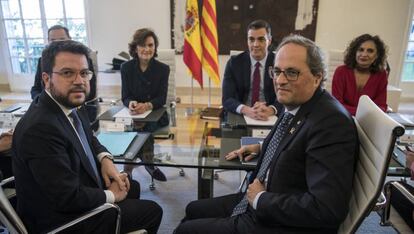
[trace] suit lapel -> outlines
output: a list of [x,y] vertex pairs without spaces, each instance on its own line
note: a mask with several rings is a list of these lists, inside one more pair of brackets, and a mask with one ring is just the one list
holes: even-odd
[[243,64],[242,68],[243,70],[243,74],[244,90],[245,90],[244,94],[244,98],[243,103],[247,103],[248,96],[250,91],[251,79],[250,77],[251,73],[251,63],[250,56],[249,52],[246,52],[243,60]]
[[273,64],[274,60],[274,53],[270,51],[269,50],[268,54],[265,67],[264,70],[264,94],[266,101],[266,103],[271,104],[273,104],[270,99],[273,95],[275,91],[274,90],[273,86],[273,82],[269,74],[269,67],[275,65]]
[[[288,128],[287,132],[278,146],[269,168],[273,168],[280,154],[289,144],[295,137],[302,127],[306,121],[307,116],[312,109],[315,108],[315,104],[324,93],[325,91],[319,88],[318,88],[312,98],[306,103],[301,106],[299,110],[296,114]],[[267,147],[276,129],[277,124],[278,125],[282,118],[279,118],[277,122],[271,132],[267,137],[263,145],[263,149],[267,149]],[[262,152],[260,162],[257,164],[260,165],[263,158],[264,152]],[[272,176],[273,170],[270,170],[269,179],[273,177]],[[259,167],[256,167],[254,178],[258,171]]]
[[[95,175],[92,167],[87,157],[84,149],[83,148],[79,138],[68,118],[65,115],[58,105],[45,93],[44,92],[42,99],[46,104],[48,109],[49,108],[50,108],[54,110],[54,111],[57,115],[58,120],[60,121],[61,125],[66,133],[68,138],[71,142],[82,165],[91,178],[95,181],[96,185],[98,185],[97,179]],[[82,121],[83,126],[84,125],[84,121]]]

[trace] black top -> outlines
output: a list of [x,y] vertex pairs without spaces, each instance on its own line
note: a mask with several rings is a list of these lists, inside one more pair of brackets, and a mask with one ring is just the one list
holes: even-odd
[[128,107],[130,101],[145,102],[151,102],[153,106],[153,109],[157,109],[165,105],[167,96],[168,86],[168,81],[170,69],[169,66],[154,59],[151,60],[146,71],[143,73],[139,67],[139,59],[133,59],[127,62],[126,62],[121,65],[122,91],[122,101],[125,106]]
[[[38,61],[37,69],[36,71],[34,83],[30,91],[32,100],[34,100],[44,89],[44,85],[42,81],[41,56]],[[90,82],[90,93],[86,100],[87,101],[93,100],[96,96],[97,82],[97,80],[92,61],[91,59],[88,59],[88,69],[93,72],[93,76]]]

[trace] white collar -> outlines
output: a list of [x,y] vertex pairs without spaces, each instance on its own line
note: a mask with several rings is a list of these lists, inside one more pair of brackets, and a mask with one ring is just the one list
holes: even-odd
[[300,108],[300,106],[296,107],[295,109],[291,110],[287,110],[285,111],[293,115],[294,117],[296,115]]
[[62,105],[56,100],[53,97],[48,90],[45,89],[45,91],[50,97],[60,108],[66,116],[70,116],[69,115],[72,111],[74,109],[70,109]]
[[268,54],[268,52],[266,52],[266,55],[262,60],[258,61],[254,59],[250,54],[249,52],[249,54],[251,62],[251,65],[254,67],[257,62],[259,62],[260,63],[262,68],[265,68],[267,58]]

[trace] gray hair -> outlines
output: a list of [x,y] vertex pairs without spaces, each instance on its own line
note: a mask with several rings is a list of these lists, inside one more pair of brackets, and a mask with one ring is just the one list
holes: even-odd
[[325,81],[326,81],[327,67],[325,63],[324,54],[320,48],[312,41],[309,39],[299,35],[292,35],[285,37],[282,41],[278,46],[275,53],[277,54],[281,47],[287,44],[292,43],[301,46],[305,47],[307,52],[307,60],[306,62],[311,72],[315,76],[321,76],[322,78],[320,85],[322,86]]

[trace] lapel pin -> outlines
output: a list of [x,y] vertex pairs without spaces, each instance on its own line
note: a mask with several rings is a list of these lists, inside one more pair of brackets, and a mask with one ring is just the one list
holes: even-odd
[[302,122],[300,121],[301,120],[297,121],[297,125],[298,125]]

